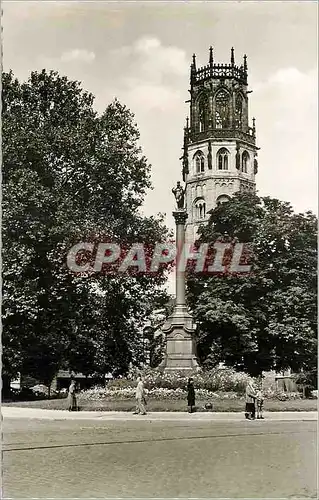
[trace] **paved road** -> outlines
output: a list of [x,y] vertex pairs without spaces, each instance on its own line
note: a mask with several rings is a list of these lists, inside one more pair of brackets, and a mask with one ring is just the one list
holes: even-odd
[[170,498],[174,497],[233,498],[316,498],[316,421],[281,421],[269,420],[251,422],[243,420],[233,421],[178,420],[174,421],[148,420],[125,421],[121,420],[62,420],[5,418],[4,427],[3,482],[5,498],[110,498],[114,497],[131,498]]

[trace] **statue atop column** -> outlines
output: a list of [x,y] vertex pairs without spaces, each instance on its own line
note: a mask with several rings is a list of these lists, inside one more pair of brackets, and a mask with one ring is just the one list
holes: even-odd
[[176,288],[176,297],[174,309],[172,313],[166,320],[161,330],[165,335],[166,343],[166,354],[159,368],[165,372],[178,372],[191,373],[195,370],[199,370],[198,362],[196,357],[195,326],[192,316],[188,310],[185,294],[186,294],[186,282],[184,265],[185,249],[185,225],[188,215],[184,207],[185,201],[185,190],[178,181],[177,186],[171,190],[176,198],[177,210],[173,211],[176,227],[176,247],[177,253],[175,270]]
[[176,201],[178,210],[182,210],[186,207],[184,207],[185,199],[185,191],[180,184],[180,181],[178,181],[176,187],[172,189],[172,193],[174,194]]

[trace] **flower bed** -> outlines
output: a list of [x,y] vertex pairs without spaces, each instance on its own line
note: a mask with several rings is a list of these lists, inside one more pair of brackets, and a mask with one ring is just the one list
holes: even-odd
[[[81,399],[86,400],[96,400],[107,399],[111,400],[130,399],[135,399],[135,389],[134,387],[118,389],[119,388],[106,388],[96,387],[91,389],[81,392]],[[163,400],[171,399],[178,400],[185,400],[187,397],[187,391],[179,388],[175,389],[159,388],[154,388],[152,389],[145,389],[145,393],[148,399]],[[243,399],[243,396],[233,392],[223,393],[212,392],[205,389],[198,389],[196,392],[196,398],[200,400],[223,399]]]
[[[135,400],[135,387],[117,388],[116,387],[110,388],[95,387],[81,392],[81,400],[86,401],[94,401],[103,400],[107,401],[126,400]],[[170,400],[187,400],[187,391],[179,388],[175,389],[159,388],[145,389],[146,397],[149,399],[161,401]],[[200,401],[227,400],[244,400],[245,396],[242,394],[234,392],[213,392],[206,389],[196,389],[196,400]],[[264,394],[265,399],[284,401],[302,399],[299,393],[266,392],[268,393]]]
[[[251,377],[247,374],[238,372],[229,368],[217,369],[205,372],[198,373],[193,375],[195,389],[206,390],[210,392],[233,392],[243,394],[247,384]],[[145,388],[150,390],[155,388],[162,389],[179,389],[186,390],[187,380],[184,373],[162,373],[156,370],[147,370],[143,372]],[[119,389],[132,388],[136,386],[136,379],[137,373],[132,373],[130,378],[126,379],[119,379],[109,382],[108,386],[109,390],[115,388]]]
[[[209,402],[215,400],[243,400],[245,397],[245,391],[248,381],[253,379],[248,375],[228,368],[222,368],[196,374],[193,375],[196,397],[196,401]],[[187,400],[187,377],[182,373],[172,373],[164,374],[156,370],[144,370],[143,375],[146,395],[149,400],[159,401],[178,400]],[[97,387],[81,392],[81,399],[84,401],[110,401],[131,400],[135,400],[136,379],[138,372],[131,373],[127,379],[117,379],[109,382],[106,388],[101,387]],[[264,398],[270,400],[284,401],[301,399],[300,393],[287,393],[278,391],[273,387],[266,385],[264,391]]]

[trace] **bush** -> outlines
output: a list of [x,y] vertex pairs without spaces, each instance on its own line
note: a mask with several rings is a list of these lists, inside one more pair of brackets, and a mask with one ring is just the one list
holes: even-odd
[[[193,375],[195,390],[203,389],[212,392],[232,392],[243,396],[248,381],[253,379],[248,374],[236,371],[230,368],[216,369],[208,371],[204,371]],[[146,389],[179,389],[186,390],[187,384],[187,378],[184,373],[166,373],[164,374],[157,370],[146,369],[142,372],[144,379]],[[133,377],[131,373],[129,379],[116,379],[109,382],[107,386],[108,389],[113,389],[136,388],[136,378],[139,372],[135,372]],[[265,392],[271,394],[271,397],[277,397],[276,394],[281,394],[276,388],[275,384],[269,385],[265,380],[264,388]]]
[[[117,388],[116,387],[108,388],[95,387],[91,389],[82,391],[81,394],[81,400],[100,400],[104,399],[111,400],[116,400],[135,399],[135,387]],[[174,389],[170,388],[153,388],[151,389],[145,389],[146,397],[155,400],[187,400],[187,390],[179,388]],[[209,391],[206,389],[196,389],[196,398],[199,400],[226,399],[238,399],[243,397],[234,392],[224,393],[217,393]]]
[[302,387],[303,386],[309,389],[310,390],[316,390],[318,385],[317,370],[314,370],[306,372],[302,372],[300,373],[295,375],[295,381],[297,385]]
[[277,400],[281,401],[296,400],[302,399],[302,398],[299,392],[294,392],[288,393],[290,392],[284,392],[276,390],[268,389],[270,390],[264,391],[264,398],[267,399]]
[[[247,383],[251,378],[246,374],[237,372],[231,369],[223,368],[194,374],[193,376],[196,395],[197,399],[218,399],[222,398],[233,399],[243,396]],[[142,371],[146,392],[150,398],[159,399],[185,399],[187,394],[187,378],[184,373],[166,373],[164,374],[157,370],[151,369]],[[139,372],[129,373],[129,378],[112,380],[108,383],[106,388],[98,386],[88,390],[80,392],[83,399],[103,399],[103,398],[116,399],[135,398],[136,378]]]
[[[245,391],[246,386],[251,377],[244,373],[237,372],[234,370],[227,368],[222,369],[216,369],[204,372],[194,374],[192,378],[194,379],[194,385],[196,390],[202,389],[211,392],[216,392],[220,391],[225,392],[234,392],[242,395]],[[187,385],[187,378],[184,373],[167,373],[163,374],[156,370],[148,370],[143,373],[146,389],[160,388],[173,389],[186,389]]]
[[109,381],[107,384],[107,389],[116,389],[131,388],[135,388],[136,386],[136,380],[132,379],[116,379]]
[[[244,399],[246,386],[251,377],[244,373],[237,372],[229,368],[223,368],[200,372],[193,375],[196,397],[197,400],[208,401],[219,399]],[[187,398],[187,378],[184,373],[166,373],[164,374],[157,370],[151,369],[147,369],[142,372],[144,379],[146,393],[150,399],[161,400],[179,400]],[[106,387],[95,387],[89,390],[81,391],[81,398],[85,400],[97,400],[106,399],[110,400],[135,399],[136,379],[138,372],[135,372],[133,376],[132,372],[127,379],[118,379],[110,381]],[[286,393],[278,390],[274,387],[265,385],[264,394],[264,398],[277,401],[297,400],[301,398],[300,393]]]
[[[247,384],[251,377],[244,373],[237,372],[229,368],[224,368],[193,374],[194,384],[196,389],[203,389],[214,392],[219,391],[227,392],[230,391],[243,394]],[[184,373],[177,372],[164,374],[157,370],[153,369],[147,369],[142,372],[146,389],[162,388],[165,389],[186,389],[187,385],[187,378]],[[134,388],[136,385],[136,378],[139,373],[134,373],[134,377],[131,373],[128,379],[118,379],[110,381],[107,386],[108,389],[119,388],[117,389],[128,388]]]
[[294,375],[294,379],[298,390],[302,393],[304,398],[311,399],[316,397],[314,395],[318,385],[317,380],[317,370],[311,370],[313,371],[303,372]]
[[[135,387],[131,387],[119,388],[115,387],[109,388],[96,387],[91,389],[82,391],[80,395],[81,400],[85,401],[102,400],[104,399],[109,401],[124,400],[135,400]],[[152,389],[145,389],[146,397],[152,400],[164,401],[167,400],[187,400],[187,390],[179,388],[174,389],[170,388],[150,388]],[[245,396],[237,392],[230,391],[226,392],[219,391],[217,392],[213,392],[206,389],[196,389],[196,400],[199,401],[234,400],[244,400]],[[265,400],[275,400],[279,401],[300,400],[301,398],[300,393],[286,393],[275,391],[267,391],[264,395]]]
[[48,399],[60,399],[66,397],[67,397],[68,390],[55,391],[51,390],[50,394],[50,398],[49,398],[48,393],[48,388],[41,384],[31,387],[23,387],[19,389],[10,388],[10,392],[5,399],[9,401],[20,401],[22,402],[43,400]]

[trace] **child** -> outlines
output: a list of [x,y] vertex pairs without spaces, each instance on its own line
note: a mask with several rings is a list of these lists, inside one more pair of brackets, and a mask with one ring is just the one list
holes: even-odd
[[264,419],[263,414],[263,406],[264,400],[262,391],[261,388],[261,386],[257,392],[256,403],[257,401],[257,419]]

